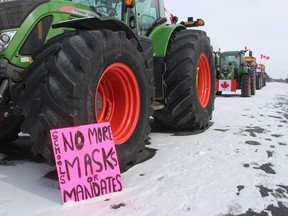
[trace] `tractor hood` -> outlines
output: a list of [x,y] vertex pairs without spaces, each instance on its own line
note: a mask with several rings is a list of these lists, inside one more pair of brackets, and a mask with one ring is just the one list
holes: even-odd
[[29,15],[31,11],[39,5],[49,1],[51,0],[0,0],[0,31],[6,29],[17,28],[21,25],[25,18]]

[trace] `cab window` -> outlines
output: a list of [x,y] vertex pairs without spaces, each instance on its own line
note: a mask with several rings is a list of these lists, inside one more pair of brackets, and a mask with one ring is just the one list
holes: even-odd
[[92,0],[72,0],[72,2],[77,3],[88,6],[89,7],[100,16],[107,16],[114,17],[120,19],[122,18],[122,0],[96,0],[98,1]]
[[138,21],[139,25],[139,29],[141,33],[141,35],[147,35],[147,34],[159,16],[157,1],[153,0],[136,0],[137,5]]

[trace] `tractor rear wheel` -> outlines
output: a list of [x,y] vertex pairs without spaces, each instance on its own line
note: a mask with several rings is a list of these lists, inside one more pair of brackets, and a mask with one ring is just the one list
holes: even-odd
[[50,129],[100,122],[110,122],[120,166],[122,172],[136,162],[138,152],[144,148],[144,139],[150,131],[149,120],[152,113],[149,81],[152,75],[147,72],[143,51],[138,49],[137,42],[133,39],[127,39],[125,32],[114,32],[107,30],[97,30],[95,31],[79,31],[79,34],[65,38],[55,44],[55,52],[47,56],[47,49],[43,51],[44,58],[39,62],[35,62],[24,74],[25,89],[20,104],[25,115],[25,119],[22,125],[22,131],[29,133],[35,143],[32,150],[36,154],[42,154],[53,165],[54,159],[49,133]]
[[263,77],[263,87],[267,86],[266,85],[266,78]]
[[256,89],[259,90],[262,88],[261,80],[261,76],[259,75],[260,76],[256,76]]
[[184,30],[174,33],[170,40],[166,58],[165,59],[167,69],[163,76],[165,87],[165,99],[166,107],[161,110],[155,111],[154,118],[156,123],[160,126],[170,129],[203,129],[208,127],[209,121],[212,117],[212,112],[214,108],[215,92],[215,69],[213,56],[210,41],[205,32],[194,30]]
[[251,95],[251,78],[249,74],[242,74],[241,77],[241,96],[244,97],[250,97]]
[[256,93],[256,76],[254,72],[250,75],[251,77],[251,95],[255,95]]

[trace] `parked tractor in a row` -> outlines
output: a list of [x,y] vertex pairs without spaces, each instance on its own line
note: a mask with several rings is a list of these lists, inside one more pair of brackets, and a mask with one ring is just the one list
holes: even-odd
[[258,72],[258,66],[256,62],[256,58],[252,56],[252,51],[249,51],[249,56],[244,56],[248,50],[245,47],[245,50],[235,51],[230,51],[220,52],[220,50],[214,53],[215,58],[216,76],[216,95],[221,95],[223,91],[236,92],[237,88],[241,90],[241,97],[249,97],[256,94],[256,89],[259,90],[263,85],[265,78],[265,66],[260,64],[262,69]]
[[187,29],[204,24],[202,20],[195,20],[191,18],[178,24],[167,24],[163,0],[103,0],[99,1],[75,0],[14,0],[0,2],[0,141],[5,142],[16,139],[20,131],[30,134],[33,141],[32,151],[45,157],[49,163],[53,164],[54,158],[49,133],[50,129],[100,122],[110,122],[120,165],[122,169],[135,164],[138,152],[142,150],[150,130],[149,120],[152,115],[159,126],[175,130],[207,129],[214,108],[215,90],[215,67],[210,39],[204,31]]

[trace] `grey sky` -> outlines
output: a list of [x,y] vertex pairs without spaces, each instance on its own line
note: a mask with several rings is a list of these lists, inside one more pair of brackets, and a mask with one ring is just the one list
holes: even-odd
[[194,19],[201,18],[205,20],[205,26],[198,29],[206,31],[211,40],[214,51],[221,47],[221,51],[238,50],[244,49],[245,46],[253,51],[253,56],[257,58],[258,63],[260,63],[260,53],[269,56],[270,60],[261,60],[261,63],[266,64],[266,72],[273,78],[288,78],[288,70],[286,64],[288,61],[288,0],[240,0],[242,1],[224,0],[219,1],[213,0],[203,0],[199,1],[193,0],[182,0],[178,1],[172,0],[164,0],[166,9],[174,15],[179,17],[179,21],[184,21],[191,15]]

